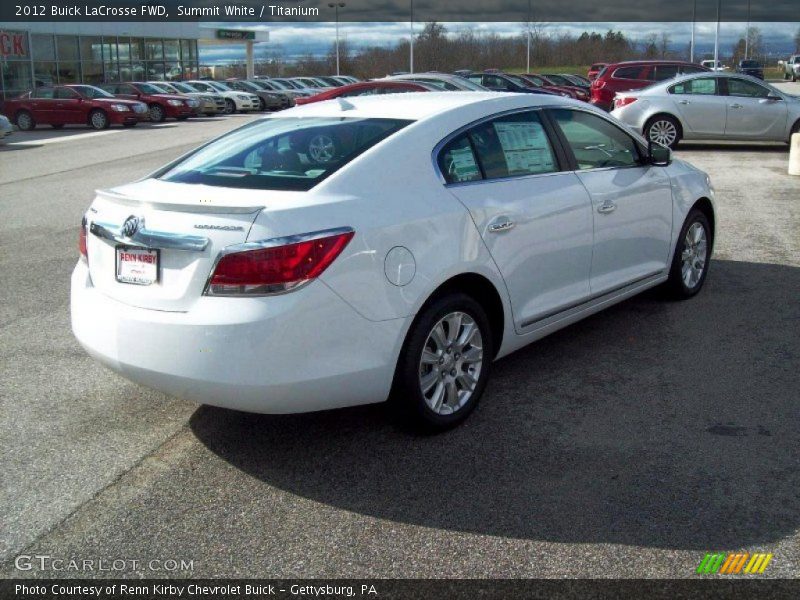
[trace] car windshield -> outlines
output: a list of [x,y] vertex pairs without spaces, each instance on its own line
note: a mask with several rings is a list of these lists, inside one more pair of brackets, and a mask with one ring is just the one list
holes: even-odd
[[274,89],[267,83],[263,81],[259,80],[255,80],[249,82],[251,86],[256,89],[261,90],[270,90]]
[[154,85],[146,83],[137,83],[136,86],[141,93],[150,95],[157,94],[161,94],[166,93]]
[[254,189],[307,191],[359,155],[412,122],[406,120],[375,118],[307,117],[303,118],[270,118],[254,122],[219,138],[158,174],[158,178],[166,181],[224,187]]
[[532,83],[526,80],[521,77],[515,75],[507,74],[506,77],[518,85],[525,87],[531,87]]
[[744,60],[739,64],[744,68],[756,68],[760,67],[760,65],[757,61],[749,60]]
[[173,82],[171,85],[180,92],[187,93],[194,93],[197,91],[189,85],[181,82]]
[[553,74],[547,74],[544,76],[557,85],[571,85],[571,82],[564,77],[559,75]]
[[287,90],[293,89],[293,87],[282,81],[278,81],[273,79],[263,83],[266,85],[270,85],[278,89]]
[[150,83],[150,85],[158,89],[162,93],[175,93],[176,90],[168,84],[162,83]]
[[114,95],[104,90],[94,86],[86,85],[81,85],[77,86],[72,86],[70,89],[74,90],[83,97],[88,99],[103,98],[114,98]]
[[232,89],[226,84],[220,82],[212,81],[207,81],[203,83],[205,83],[218,91],[232,91]]

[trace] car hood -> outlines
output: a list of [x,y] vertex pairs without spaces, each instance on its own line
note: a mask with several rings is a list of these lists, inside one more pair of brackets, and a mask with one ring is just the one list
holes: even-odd
[[186,98],[183,96],[172,94],[155,94],[154,96],[165,99],[169,100],[170,99],[179,100],[183,101]]

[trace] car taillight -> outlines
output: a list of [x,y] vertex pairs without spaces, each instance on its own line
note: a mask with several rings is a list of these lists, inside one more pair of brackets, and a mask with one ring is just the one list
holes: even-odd
[[81,224],[79,235],[78,246],[79,252],[82,258],[88,260],[87,237],[87,221],[86,217],[83,217]]
[[229,251],[220,257],[204,293],[211,296],[268,295],[288,292],[320,276],[346,247],[355,234],[349,228],[315,233],[282,240],[270,240],[262,245],[258,243],[243,244],[240,250]]
[[638,99],[635,97],[616,97],[614,103],[616,108],[621,108],[625,106],[629,105]]
[[606,80],[594,79],[592,82],[592,87],[598,89],[602,89],[606,84]]

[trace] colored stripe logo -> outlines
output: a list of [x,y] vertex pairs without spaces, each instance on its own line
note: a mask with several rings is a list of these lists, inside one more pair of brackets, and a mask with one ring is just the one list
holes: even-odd
[[773,557],[772,553],[732,553],[728,554],[724,553],[706,553],[696,570],[696,574],[760,574],[764,572]]

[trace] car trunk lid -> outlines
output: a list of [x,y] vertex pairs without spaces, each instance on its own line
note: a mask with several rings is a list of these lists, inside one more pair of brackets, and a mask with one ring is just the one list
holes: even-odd
[[93,285],[103,293],[121,302],[138,307],[167,311],[187,311],[201,297],[221,249],[244,242],[259,212],[265,208],[263,190],[247,190],[195,185],[179,184],[153,179],[143,181],[106,191],[99,191],[87,215],[88,262]]

